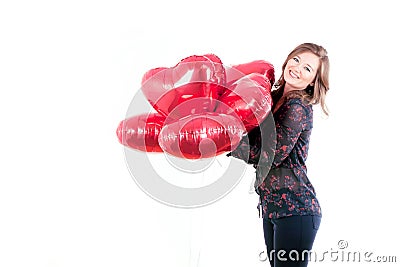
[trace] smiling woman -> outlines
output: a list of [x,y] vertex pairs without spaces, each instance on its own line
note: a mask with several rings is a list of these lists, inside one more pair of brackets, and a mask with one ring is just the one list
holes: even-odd
[[[284,266],[307,266],[307,259],[296,260],[277,258],[273,251],[283,251],[286,255],[293,251],[301,255],[304,250],[311,250],[318,230],[322,214],[320,205],[313,186],[307,176],[306,160],[308,155],[310,137],[313,126],[313,104],[320,104],[324,112],[328,114],[325,104],[325,95],[329,88],[329,62],[326,50],[321,46],[309,43],[305,43],[298,46],[289,54],[282,67],[283,73],[275,85],[276,89],[271,93],[273,100],[272,113],[256,128],[248,134],[248,140],[243,140],[237,149],[232,151],[231,155],[256,166],[256,191],[260,196],[259,208],[263,216],[264,237],[270,261],[271,267]],[[243,151],[252,151],[247,159],[243,158]]]

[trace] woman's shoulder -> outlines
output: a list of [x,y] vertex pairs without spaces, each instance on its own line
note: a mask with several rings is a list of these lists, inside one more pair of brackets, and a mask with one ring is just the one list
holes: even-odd
[[286,101],[287,105],[298,105],[306,109],[310,109],[311,108],[312,110],[312,105],[310,104],[305,103],[300,97],[291,97],[286,99],[288,100]]
[[286,102],[288,109],[299,109],[304,110],[304,112],[308,115],[312,115],[313,113],[313,109],[311,104],[308,104],[303,101],[300,97],[294,97],[292,98],[288,98]]

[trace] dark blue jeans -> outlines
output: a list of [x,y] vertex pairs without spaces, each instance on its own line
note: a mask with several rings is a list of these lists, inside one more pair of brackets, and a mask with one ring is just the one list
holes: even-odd
[[305,267],[308,263],[308,252],[311,251],[321,220],[321,216],[291,216],[286,218],[272,219],[264,218],[263,223],[264,237],[271,266],[272,267]]

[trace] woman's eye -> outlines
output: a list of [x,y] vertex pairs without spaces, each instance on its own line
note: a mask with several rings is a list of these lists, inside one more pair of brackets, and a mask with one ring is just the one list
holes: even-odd
[[311,72],[311,69],[309,67],[305,67],[305,70],[309,72]]
[[296,57],[294,57],[293,60],[298,63],[299,61],[300,60]]

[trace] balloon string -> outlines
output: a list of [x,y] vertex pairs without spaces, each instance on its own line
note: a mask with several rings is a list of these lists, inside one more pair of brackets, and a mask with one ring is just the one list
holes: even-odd
[[222,165],[218,159],[215,159],[215,161],[220,165],[218,166],[222,167]]
[[[201,207],[188,211],[191,212],[190,235],[189,241],[190,241],[189,265],[189,267],[199,267],[200,257],[202,245],[203,227],[203,215],[204,211],[202,210],[205,209]],[[202,181],[200,182],[204,183],[205,177],[204,179],[205,172],[203,172],[202,175]]]
[[251,180],[249,191],[248,193],[251,194],[255,193],[255,188],[256,178],[254,174],[252,180],[252,182]]
[[203,220],[202,217],[203,212],[201,210],[195,209],[197,210],[192,210],[191,219],[190,240],[190,246],[189,263],[189,267],[199,267],[200,257],[202,245]]

